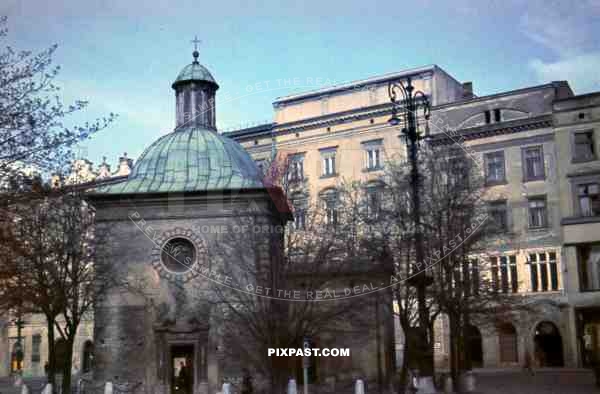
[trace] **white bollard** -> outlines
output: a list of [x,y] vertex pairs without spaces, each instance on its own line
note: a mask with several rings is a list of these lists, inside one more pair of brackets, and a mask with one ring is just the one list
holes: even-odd
[[290,379],[288,383],[288,385],[287,394],[297,394],[297,387],[295,379]]
[[109,381],[105,384],[104,394],[113,394],[113,383]]
[[26,384],[22,384],[21,389],[21,394],[29,394],[29,390],[27,385]]
[[417,393],[420,394],[434,394],[436,393],[436,389],[433,381],[433,377],[429,376],[425,377],[420,377],[416,380],[418,381],[417,386],[418,390]]
[[357,379],[355,383],[355,394],[365,394],[364,384],[363,380],[359,379]]
[[474,392],[476,384],[475,380],[475,376],[472,371],[466,371],[461,377],[463,390],[468,393],[470,392]]
[[451,376],[449,375],[448,375],[444,377],[443,386],[444,384],[444,393],[448,394],[453,393],[453,381]]
[[15,378],[13,385],[16,387],[23,385],[23,379],[21,375],[17,375]]
[[229,383],[223,383],[222,388],[222,394],[231,394],[231,384]]

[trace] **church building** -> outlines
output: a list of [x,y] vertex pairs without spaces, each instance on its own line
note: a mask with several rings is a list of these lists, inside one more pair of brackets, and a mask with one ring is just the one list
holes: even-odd
[[129,176],[97,186],[89,196],[96,210],[98,230],[106,237],[106,252],[97,264],[111,264],[119,281],[128,283],[129,289],[114,288],[94,310],[94,380],[135,386],[135,392],[180,393],[214,393],[220,390],[225,370],[219,326],[214,318],[215,306],[211,301],[210,282],[204,269],[217,270],[222,262],[215,251],[222,241],[222,234],[213,230],[236,224],[236,214],[252,211],[253,219],[265,226],[282,226],[287,222],[289,213],[279,212],[253,160],[238,143],[216,132],[215,93],[219,87],[210,72],[198,62],[198,52],[194,51],[194,60],[181,71],[172,86],[176,101],[176,126],[173,132],[163,136],[149,146],[136,162]]

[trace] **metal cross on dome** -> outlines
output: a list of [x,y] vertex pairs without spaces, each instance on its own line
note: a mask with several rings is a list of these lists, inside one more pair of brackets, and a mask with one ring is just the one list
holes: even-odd
[[202,42],[203,41],[199,40],[197,36],[195,36],[194,40],[190,41],[194,44],[195,49],[193,53],[194,60],[194,64],[198,64],[198,59],[199,55],[198,48],[198,44]]
[[196,35],[195,38],[190,42],[194,44],[194,48],[196,52],[198,49],[198,44],[202,42],[201,39],[200,41]]

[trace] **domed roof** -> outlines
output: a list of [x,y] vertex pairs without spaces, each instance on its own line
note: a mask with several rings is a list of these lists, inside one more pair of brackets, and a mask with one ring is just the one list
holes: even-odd
[[218,86],[215,80],[207,68],[200,64],[197,59],[198,55],[197,51],[193,53],[194,57],[194,61],[190,64],[184,67],[178,75],[176,79],[172,85],[173,88],[180,83],[184,82],[193,81],[203,81],[212,83]]
[[116,194],[170,192],[205,191],[218,190],[263,188],[261,174],[250,156],[238,143],[211,130],[190,127],[177,130],[160,138],[147,148],[135,164],[127,179],[121,182],[99,186],[94,192]]

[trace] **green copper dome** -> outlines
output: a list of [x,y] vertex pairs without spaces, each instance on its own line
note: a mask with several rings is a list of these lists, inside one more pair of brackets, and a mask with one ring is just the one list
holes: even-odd
[[146,149],[134,166],[127,179],[121,182],[98,187],[94,192],[116,194],[174,192],[201,191],[262,188],[261,174],[250,156],[237,142],[206,129],[189,127],[177,130],[160,138]]
[[198,61],[194,60],[194,62],[184,67],[178,75],[172,86],[174,88],[179,84],[184,82],[193,81],[203,81],[212,83],[218,86],[215,80],[207,68],[200,64]]

